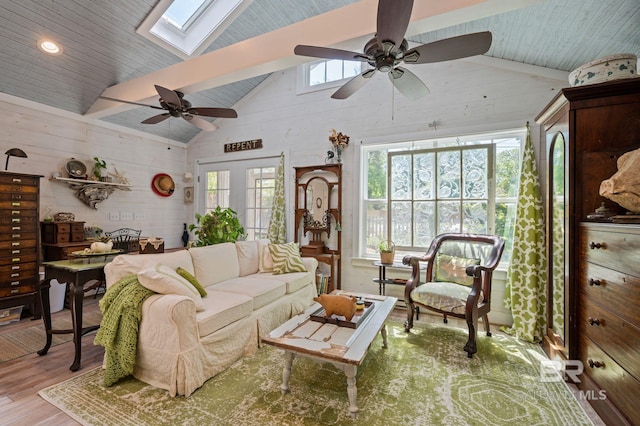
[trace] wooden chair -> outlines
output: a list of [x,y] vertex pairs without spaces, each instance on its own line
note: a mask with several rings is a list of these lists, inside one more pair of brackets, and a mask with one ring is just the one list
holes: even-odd
[[117,249],[122,250],[123,253],[127,253],[131,251],[136,251],[131,249],[138,246],[141,230],[137,230],[130,228],[123,228],[113,231],[109,232],[105,232],[105,236],[110,238],[113,242],[113,249]]
[[[504,248],[504,240],[497,236],[473,234],[446,233],[437,236],[424,256],[404,256],[403,264],[412,266],[412,272],[405,288],[405,301],[407,305],[407,320],[404,327],[408,333],[413,326],[413,316],[419,306],[443,314],[445,324],[448,316],[466,319],[469,331],[469,338],[464,348],[470,359],[477,350],[476,343],[478,318],[482,318],[486,330],[487,336],[491,336],[489,323],[487,315],[490,311],[492,274],[499,262]],[[420,282],[420,262],[427,262],[424,282]]]

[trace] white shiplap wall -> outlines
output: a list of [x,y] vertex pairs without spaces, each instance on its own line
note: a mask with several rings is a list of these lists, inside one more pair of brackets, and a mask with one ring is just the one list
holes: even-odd
[[[48,207],[53,212],[73,212],[77,220],[100,227],[107,231],[125,227],[130,227],[142,230],[142,235],[163,237],[167,248],[181,246],[180,238],[185,217],[183,195],[186,148],[183,144],[171,144],[166,140],[101,123],[84,120],[81,116],[0,94],[0,149],[2,154],[12,147],[22,148],[29,158],[10,158],[8,171],[36,174],[44,176],[41,181],[40,214],[43,219]],[[116,191],[95,210],[86,205],[76,198],[73,191],[64,184],[49,180],[53,172],[60,171],[66,178],[65,164],[71,158],[83,161],[91,174],[94,155],[107,162],[107,171],[114,172],[114,167],[129,179],[132,186],[131,191]],[[161,197],[152,192],[150,185],[153,176],[158,173],[169,173],[176,183],[176,191],[172,197]],[[119,221],[109,220],[112,212],[138,213],[144,215],[144,220]]]
[[[286,154],[287,198],[292,206],[293,167],[323,163],[329,144],[329,131],[334,128],[351,136],[351,144],[344,153],[343,216],[343,288],[359,291],[378,291],[370,279],[378,274],[370,261],[354,258],[354,226],[358,223],[359,145],[441,137],[523,127],[527,120],[530,124],[559,88],[566,86],[566,73],[490,58],[481,57],[410,68],[430,87],[431,95],[413,103],[397,95],[394,99],[387,76],[378,75],[356,94],[344,101],[330,100],[331,90],[296,95],[296,71],[292,69],[274,73],[236,106],[239,116],[237,120],[218,120],[219,131],[199,134],[186,148],[179,144],[169,144],[167,140],[98,122],[87,121],[81,117],[0,94],[0,148],[3,152],[12,147],[21,147],[30,157],[26,159],[11,158],[9,170],[43,175],[41,202],[43,216],[47,205],[55,211],[74,211],[77,219],[110,230],[125,226],[141,228],[144,235],[164,237],[167,247],[179,247],[183,221],[191,224],[196,205],[183,203],[183,187],[192,184],[181,179],[185,172],[197,172],[197,160],[216,161]],[[132,192],[117,191],[95,211],[81,203],[66,186],[47,180],[53,172],[61,170],[71,156],[84,161],[90,170],[93,155],[105,159],[111,171],[115,167],[132,181]],[[498,273],[495,282],[491,320],[498,323],[510,323],[512,319],[502,303],[505,275]],[[171,174],[176,182],[176,194],[167,198],[158,197],[150,189],[151,177],[160,172]],[[263,138],[263,150],[223,154],[223,143]],[[145,221],[109,221],[109,212],[144,213]],[[388,294],[402,298],[402,287],[388,287]],[[288,219],[289,237],[293,237],[292,207]],[[533,125],[533,140],[539,140],[539,130]],[[439,122],[437,130],[427,127],[434,120]],[[542,151],[538,160],[544,160]]]
[[[359,145],[367,144],[443,137],[498,130],[522,128],[528,120],[533,126],[532,135],[535,141],[540,138],[533,119],[551,99],[558,88],[566,87],[566,73],[489,58],[482,57],[450,62],[410,67],[429,87],[432,94],[413,103],[398,95],[393,98],[390,83],[385,75],[378,74],[359,91],[346,101],[330,100],[331,90],[296,95],[296,69],[274,73],[236,106],[239,116],[237,120],[220,122],[220,129],[213,133],[199,135],[189,146],[187,163],[197,170],[196,162],[202,159],[229,160],[244,156],[270,155],[284,151],[287,157],[287,201],[292,206],[293,167],[323,163],[329,144],[328,138],[331,128],[351,136],[351,143],[344,153],[342,230],[343,234],[342,287],[349,290],[376,292],[377,288],[370,280],[378,274],[370,261],[355,258],[355,227],[358,223],[359,164]],[[494,289],[492,322],[507,324],[511,322],[510,314],[502,303],[505,273],[497,273]],[[223,154],[224,143],[248,140],[262,137],[264,146],[262,152],[250,151],[241,154]],[[288,236],[293,239],[292,207],[288,212]],[[387,293],[402,298],[402,287],[391,286]],[[439,122],[436,131],[427,125],[434,120]],[[193,206],[187,214],[193,215]]]

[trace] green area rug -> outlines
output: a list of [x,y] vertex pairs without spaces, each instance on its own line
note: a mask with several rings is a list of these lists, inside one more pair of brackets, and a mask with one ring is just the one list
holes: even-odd
[[322,364],[303,358],[295,358],[290,381],[290,393],[282,395],[280,390],[283,362],[282,351],[269,347],[262,347],[255,356],[243,359],[207,382],[189,397],[169,397],[167,391],[154,388],[132,378],[126,379],[109,388],[102,386],[103,371],[99,368],[40,391],[41,396],[83,424],[92,425],[337,425],[347,424],[378,425],[588,425],[592,424],[564,382],[540,382],[540,363],[545,357],[539,347],[502,334],[479,337],[478,353],[470,360],[463,348],[467,338],[465,331],[451,327],[417,323],[411,334],[406,334],[399,320],[388,323],[389,347],[384,349],[379,335],[373,343],[365,363],[358,370],[357,381],[359,413],[356,420],[349,418],[345,375],[330,364]]
[[[42,319],[33,321],[29,327],[21,327],[14,330],[2,330],[2,334],[0,334],[0,364],[4,362],[30,354],[34,353],[43,348],[46,342],[46,335]],[[52,316],[53,329],[72,329],[72,320],[70,310],[65,310]],[[83,326],[99,324],[102,318],[102,313],[98,310],[83,313]],[[73,340],[73,334],[54,334],[52,337],[52,347]],[[7,327],[11,327],[14,325],[8,325]]]

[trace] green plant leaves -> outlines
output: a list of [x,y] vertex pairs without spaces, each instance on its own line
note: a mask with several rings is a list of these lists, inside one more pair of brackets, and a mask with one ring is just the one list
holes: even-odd
[[197,239],[194,246],[203,246],[217,244],[227,242],[233,242],[244,239],[246,236],[244,229],[239,220],[236,212],[230,208],[223,209],[218,205],[216,209],[204,215],[196,213],[195,216],[197,223],[189,225],[189,230],[194,232]]

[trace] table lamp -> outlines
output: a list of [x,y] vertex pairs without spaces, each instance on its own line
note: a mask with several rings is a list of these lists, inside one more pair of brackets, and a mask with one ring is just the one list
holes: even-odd
[[8,150],[4,153],[8,156],[7,157],[5,165],[5,172],[8,168],[8,166],[9,158],[12,156],[24,158],[27,158],[27,154],[22,150],[18,148],[12,148]]

